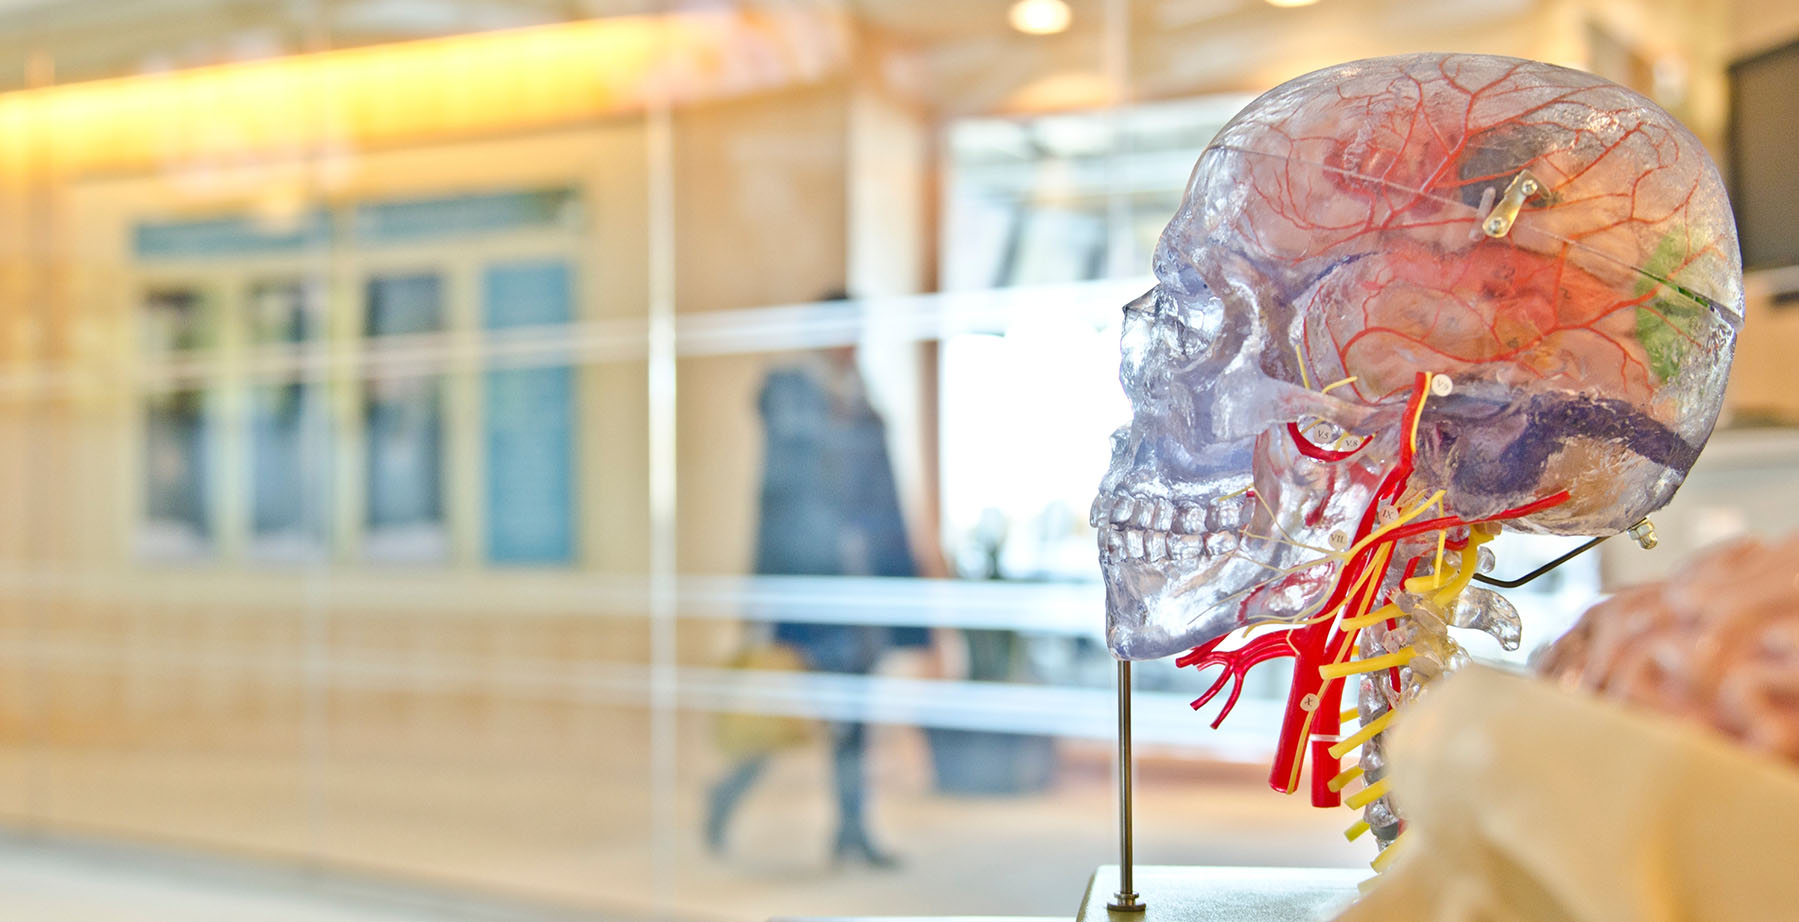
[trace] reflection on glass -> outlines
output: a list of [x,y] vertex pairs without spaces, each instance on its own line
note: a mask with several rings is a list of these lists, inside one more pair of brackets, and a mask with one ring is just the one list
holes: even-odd
[[[329,502],[327,468],[329,453],[327,420],[321,385],[292,381],[253,385],[249,397],[249,431],[252,553],[269,559],[315,559],[326,549]],[[248,326],[251,343],[257,346],[299,346],[316,339],[320,330],[319,306],[304,284],[284,281],[256,284],[250,291]]]
[[142,342],[146,353],[154,357],[171,352],[204,348],[216,344],[216,330],[211,303],[197,290],[190,287],[148,292],[144,299],[141,317]]
[[[950,913],[1066,916],[1111,839],[1108,762],[1116,716],[1088,504],[1106,461],[1106,433],[1131,416],[1117,380],[1119,306],[1146,289],[1151,249],[1212,131],[1246,101],[1195,94],[1266,86],[1331,37],[1283,15],[1284,42],[1255,41],[1274,21],[1214,0],[1074,4],[1068,32],[1043,39],[1007,27],[1004,3],[640,4],[647,16],[586,16],[626,4],[425,0],[259,3],[192,0],[179,32],[149,27],[157,4],[0,3],[20,48],[43,37],[46,89],[18,95],[7,228],[41,231],[7,263],[5,412],[15,456],[0,467],[14,496],[0,601],[0,691],[0,740],[0,812],[47,831],[167,841],[441,883],[446,903],[509,893],[596,912],[730,920]],[[1267,796],[1260,778],[1199,768],[1146,772],[1141,797],[1168,818],[1139,829],[1141,854],[1180,863],[1367,864],[1337,820]],[[1136,739],[1165,766],[1208,758],[1264,764],[1290,663],[1260,667],[1221,732],[1187,707],[1212,678],[1164,661],[1137,665]],[[1769,528],[1799,453],[1797,441],[1749,469],[1734,461],[1688,497]],[[1461,4],[1451,33],[1491,6],[1489,32],[1579,56],[1531,4]],[[715,717],[815,728],[765,760],[706,733]],[[1532,584],[1530,641],[1554,634],[1546,596],[1582,606],[1597,564]],[[904,859],[893,872],[858,868],[857,803],[871,843]],[[1607,576],[1678,553],[1608,544]],[[873,519],[902,521],[921,576],[890,579],[900,539]],[[747,654],[772,649],[776,630],[809,654],[783,670]],[[1658,48],[1715,87],[1724,75],[1678,42]],[[821,350],[856,344],[866,398]],[[1380,29],[1356,39],[1428,47],[1446,36]],[[206,566],[118,565],[120,545]],[[1005,855],[992,886],[967,887],[973,856]],[[1716,531],[1660,519],[1665,546]],[[677,315],[650,363],[650,324]],[[1530,558],[1505,550],[1500,576],[1530,569]],[[80,578],[36,579],[45,556]],[[120,372],[115,347],[125,344],[144,376]],[[856,297],[801,305],[838,286]],[[114,288],[138,299],[115,317]],[[860,450],[841,436],[860,417]]]
[[578,196],[573,188],[552,188],[375,202],[357,207],[353,213],[358,240],[368,242],[391,243],[573,224],[578,216]]
[[249,216],[230,216],[167,221],[155,220],[138,223],[132,230],[132,250],[138,259],[147,262],[170,260],[228,260],[249,257],[297,255],[310,248],[324,245],[329,240],[330,220],[324,209],[315,209],[287,220],[271,221]]
[[[138,536],[139,552],[147,558],[164,559],[202,556],[213,551],[212,494],[210,454],[214,436],[207,392],[199,389],[153,393],[145,398],[142,471],[145,506]],[[152,366],[176,353],[210,347],[217,341],[211,300],[195,287],[177,287],[146,292],[139,317],[143,349]]]
[[[1128,407],[1116,386],[1116,360],[1108,353],[1117,339],[1117,328],[1041,318],[1017,325],[1005,335],[961,334],[949,338],[941,345],[943,518],[948,548],[961,575],[979,578],[1095,579],[1093,530],[1086,524],[1090,499],[1080,491],[1104,470],[1106,438]],[[1079,445],[1078,438],[1093,438],[1091,445]]]
[[146,401],[144,440],[144,518],[139,531],[139,549],[143,556],[156,559],[195,557],[212,551],[213,530],[210,519],[212,502],[209,456],[213,436],[205,393],[191,390],[152,394]]
[[299,281],[260,282],[251,287],[249,301],[249,337],[252,345],[298,345],[313,341],[320,335],[322,323],[321,306],[314,292]]
[[1073,111],[1029,118],[967,118],[954,121],[949,130],[947,217],[943,225],[944,287],[955,290],[1077,281],[1142,273],[1162,226],[1178,206],[1193,157],[1248,97],[1230,95],[1103,110]]
[[[364,384],[366,523],[364,554],[371,559],[416,562],[441,560],[446,556],[448,543],[444,512],[443,483],[444,428],[441,381],[435,375],[419,378],[377,378]],[[441,278],[431,274],[374,277],[367,284],[366,331],[372,341],[383,336],[437,332],[443,325]]]
[[435,273],[414,274],[371,277],[366,286],[367,306],[365,332],[370,337],[437,332],[444,329],[442,279]]
[[999,274],[1005,284],[1032,285],[1082,281],[1103,277],[1106,269],[1107,233],[1104,214],[1056,208],[1038,208],[1019,210]]
[[[485,373],[486,543],[488,560],[498,563],[567,563],[574,555],[573,401],[574,373],[567,367],[494,369]],[[495,265],[484,272],[484,325],[489,331],[566,324],[571,316],[570,272],[565,262],[550,260]]]
[[315,557],[324,550],[326,538],[326,422],[320,386],[292,382],[284,384],[259,386],[251,389],[250,420],[252,499],[252,530],[258,555],[282,559]]
[[[757,401],[765,440],[754,571],[767,576],[917,576],[888,451],[885,421],[869,402],[853,348],[841,348],[802,363],[772,369],[764,378]],[[926,646],[929,637],[922,628],[873,624],[817,623],[788,616],[775,623],[759,647],[749,647],[739,662],[751,666],[771,648],[791,652],[792,668],[864,677],[874,672],[891,649]],[[897,861],[872,837],[868,822],[867,725],[857,706],[829,726],[829,752],[837,823],[831,851],[833,861],[891,868]],[[773,746],[738,750],[732,766],[708,791],[705,835],[714,852],[725,851],[733,813],[768,765]]]

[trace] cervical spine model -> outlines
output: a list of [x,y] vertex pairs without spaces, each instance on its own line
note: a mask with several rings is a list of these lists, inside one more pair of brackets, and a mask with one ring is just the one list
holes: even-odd
[[1505,527],[1555,535],[1607,535],[1626,529],[1672,498],[1714,426],[1741,316],[1740,262],[1731,213],[1715,168],[1693,135],[1644,97],[1585,73],[1504,57],[1426,54],[1352,62],[1278,86],[1235,117],[1204,152],[1155,254],[1156,287],[1125,307],[1120,378],[1135,408],[1132,423],[1114,434],[1112,463],[1092,508],[1107,589],[1109,646],[1122,660],[1181,655],[1179,664],[1224,669],[1196,709],[1231,684],[1214,727],[1234,705],[1249,667],[1284,656],[1297,660],[1270,780],[1276,790],[1295,792],[1310,760],[1312,803],[1363,808],[1350,836],[1372,829],[1385,863],[1402,826],[1386,794],[1381,735],[1399,706],[1464,657],[1447,628],[1480,629],[1515,649],[1521,626],[1504,598],[1468,584],[1492,559],[1482,546]]

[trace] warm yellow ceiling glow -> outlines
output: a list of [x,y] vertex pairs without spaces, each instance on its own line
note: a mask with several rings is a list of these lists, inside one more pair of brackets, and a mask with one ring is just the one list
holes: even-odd
[[834,66],[841,51],[827,20],[746,16],[724,11],[627,16],[324,52],[0,94],[0,177],[21,164],[71,173],[142,168],[170,169],[304,156],[319,149],[348,151],[567,125],[643,109],[659,98],[676,104],[719,98],[800,82]]
[[1283,8],[1290,8],[1308,6],[1312,5],[1319,0],[1266,0],[1270,5]]
[[1063,32],[1068,28],[1072,17],[1071,11],[1065,0],[1017,0],[1010,8],[1008,14],[1009,23],[1018,31],[1033,35],[1045,35]]

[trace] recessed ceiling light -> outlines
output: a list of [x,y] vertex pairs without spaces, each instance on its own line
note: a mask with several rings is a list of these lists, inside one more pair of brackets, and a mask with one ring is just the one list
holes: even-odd
[[1066,0],[1017,0],[1008,10],[1008,19],[1011,25],[1020,32],[1033,35],[1048,35],[1065,31],[1071,22],[1072,14]]
[[1309,6],[1315,4],[1319,0],[1266,0],[1270,5],[1282,8],[1289,8]]

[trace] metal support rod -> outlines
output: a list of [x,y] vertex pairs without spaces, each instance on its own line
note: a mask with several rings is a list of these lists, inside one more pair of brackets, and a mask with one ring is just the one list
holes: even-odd
[[1117,700],[1118,704],[1118,757],[1120,844],[1120,886],[1107,906],[1110,910],[1124,912],[1142,912],[1146,907],[1134,889],[1133,872],[1132,785],[1133,767],[1131,741],[1131,663],[1127,660],[1120,660],[1118,664]]

